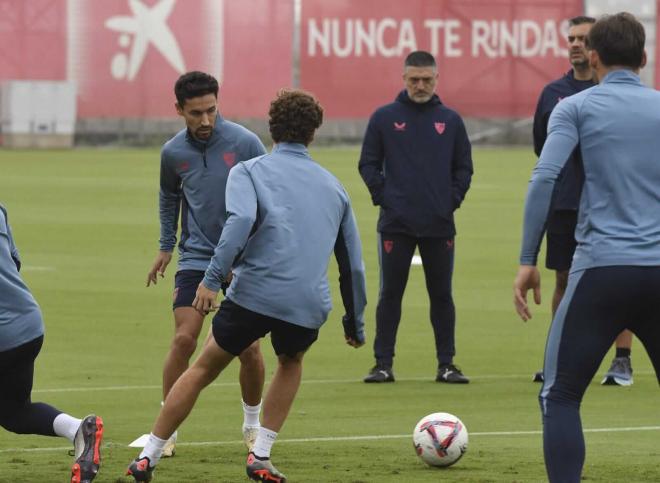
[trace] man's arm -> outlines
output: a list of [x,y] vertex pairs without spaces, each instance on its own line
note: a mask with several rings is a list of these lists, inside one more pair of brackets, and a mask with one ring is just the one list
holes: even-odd
[[227,217],[220,239],[202,281],[199,285],[192,306],[201,313],[207,313],[214,310],[218,307],[216,300],[219,290],[224,289],[231,280],[231,268],[238,255],[244,250],[257,216],[257,197],[254,185],[244,163],[239,163],[230,170],[225,190]]
[[524,265],[535,265],[540,245],[545,229],[545,225],[555,182],[578,142],[578,136],[577,103],[568,98],[556,107],[550,117],[548,136],[538,162],[534,169],[529,185],[525,205],[522,248],[519,262]]
[[202,282],[205,287],[217,293],[221,289],[222,283],[228,279],[233,264],[238,255],[243,251],[257,217],[257,195],[250,176],[244,163],[238,163],[229,173],[226,188],[226,201],[227,219],[223,228],[222,233]]
[[546,100],[545,89],[544,89],[539,97],[534,115],[533,130],[533,138],[535,155],[540,156],[547,137],[547,133],[548,121],[550,113],[545,107]]
[[539,160],[532,174],[525,203],[522,244],[520,258],[520,266],[514,282],[514,304],[519,315],[525,321],[532,317],[527,303],[527,291],[533,289],[535,302],[540,304],[540,275],[536,267],[538,252],[545,229],[545,225],[555,182],[560,172],[579,140],[578,130],[577,103],[569,99],[559,104],[550,116],[548,135]]
[[152,283],[157,284],[157,275],[164,278],[164,273],[172,258],[172,253],[176,244],[176,234],[178,226],[181,192],[181,179],[168,162],[164,150],[162,150],[161,157],[159,203],[160,235],[159,245],[160,250],[148,273],[147,282],[147,287]]
[[[7,218],[6,210],[0,205],[0,243],[7,245],[6,251],[11,259],[19,272],[21,268],[21,262],[18,250],[14,242],[9,224]],[[5,251],[4,247],[2,247],[3,254]]]
[[454,154],[452,162],[452,197],[454,205],[454,209],[457,209],[461,204],[469,188],[473,171],[473,164],[471,154],[471,145],[462,119],[458,117],[459,124],[455,139]]
[[363,315],[366,304],[366,291],[365,272],[362,257],[361,243],[357,227],[348,196],[346,195],[347,202],[334,250],[339,269],[339,275],[340,290],[345,310],[345,314],[342,319],[346,342],[353,347],[358,347],[364,344],[365,340]]
[[172,252],[176,244],[176,235],[178,227],[178,221],[180,209],[181,191],[181,179],[168,161],[164,150],[161,154],[160,182],[159,201],[160,233],[160,250],[166,252]]
[[361,154],[358,166],[359,172],[371,194],[372,201],[374,205],[382,205],[385,179],[383,173],[384,150],[380,132],[377,127],[374,114],[370,119],[365,134],[362,146]]

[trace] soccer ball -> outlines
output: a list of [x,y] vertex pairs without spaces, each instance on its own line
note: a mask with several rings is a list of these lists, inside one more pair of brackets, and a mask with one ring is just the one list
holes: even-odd
[[430,414],[421,419],[414,428],[413,437],[413,442],[417,455],[426,463],[431,466],[442,467],[450,466],[458,461],[467,450],[468,442],[468,432],[461,420],[452,414],[439,412]]

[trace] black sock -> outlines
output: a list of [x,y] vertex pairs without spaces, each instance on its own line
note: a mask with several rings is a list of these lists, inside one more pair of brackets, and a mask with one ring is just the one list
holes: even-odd
[[629,358],[631,354],[631,349],[629,348],[617,347],[616,350],[616,356],[617,358],[621,357],[625,357]]

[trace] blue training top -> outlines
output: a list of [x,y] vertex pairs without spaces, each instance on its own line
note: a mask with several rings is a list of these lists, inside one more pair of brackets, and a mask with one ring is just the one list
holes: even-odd
[[582,193],[576,231],[577,247],[571,268],[572,272],[600,266],[626,265],[639,266],[659,266],[660,261],[660,92],[643,85],[637,75],[631,71],[622,69],[610,72],[600,84],[561,101],[551,114],[547,140],[531,179],[525,208],[523,240],[520,261],[523,265],[535,265],[555,180],[573,149],[579,143],[585,171],[585,182]]
[[159,201],[161,233],[160,240],[160,251],[172,251],[175,245],[179,211],[181,212],[181,233],[178,266],[179,270],[206,270],[220,236],[226,216],[225,199],[225,186],[230,169],[237,163],[266,153],[264,146],[256,135],[238,124],[225,120],[218,114],[211,137],[206,141],[197,140],[184,128],[164,145],[161,154],[160,186]]
[[239,164],[229,174],[226,195],[228,216],[221,237],[203,281],[207,288],[217,291],[231,269],[234,275],[226,297],[237,304],[255,312],[308,328],[317,329],[324,323],[331,308],[331,300],[327,277],[328,262],[333,250],[339,266],[341,294],[346,312],[344,323],[345,334],[364,341],[363,313],[366,302],[365,277],[361,254],[361,244],[349,197],[339,181],[311,158],[303,144],[278,143],[271,153]]
[[44,334],[44,326],[41,311],[36,301],[23,281],[19,273],[21,264],[19,255],[12,236],[11,230],[7,221],[7,212],[0,204],[0,352],[12,349],[31,341]]

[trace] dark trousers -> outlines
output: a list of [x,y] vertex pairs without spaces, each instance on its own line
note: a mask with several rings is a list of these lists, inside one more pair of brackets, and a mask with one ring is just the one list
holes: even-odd
[[418,247],[423,264],[427,289],[430,301],[430,317],[435,339],[436,353],[439,364],[451,363],[455,352],[454,338],[455,328],[455,309],[452,297],[451,287],[454,258],[454,238],[418,238],[401,234],[393,234],[379,233],[379,258],[381,273],[380,293],[376,313],[376,336],[374,342],[375,357],[378,364],[391,367],[395,353],[396,336],[401,316],[401,304],[408,278],[411,261],[416,247]]
[[579,483],[585,456],[585,448],[579,411],[581,400],[605,355],[619,333],[626,328],[632,330],[647,350],[660,384],[660,267],[611,266],[590,269],[570,275],[566,292],[554,317],[547,341],[544,366],[544,383],[539,397],[543,416],[544,430],[544,452],[549,482]]
[[56,436],[53,429],[53,420],[62,412],[44,403],[31,403],[31,394],[33,382],[34,362],[40,351],[43,341],[43,335],[29,342],[11,350],[0,352],[0,426],[9,431],[20,434],[36,434],[50,436]]

